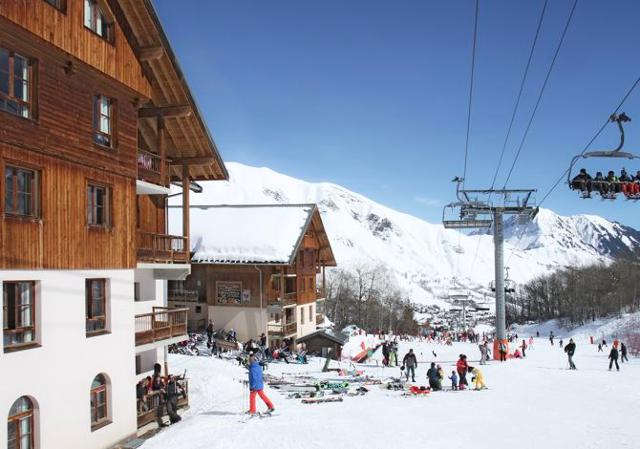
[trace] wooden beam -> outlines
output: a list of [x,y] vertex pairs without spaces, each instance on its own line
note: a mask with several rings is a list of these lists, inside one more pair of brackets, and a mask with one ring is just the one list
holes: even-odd
[[163,185],[165,184],[167,179],[166,167],[166,154],[165,135],[164,118],[161,116],[157,116],[157,139],[156,143],[158,152],[160,157],[160,178]]
[[138,56],[141,61],[145,62],[153,60],[157,60],[161,58],[164,54],[164,48],[160,46],[150,47],[144,47],[140,48]]
[[192,114],[192,107],[188,106],[175,106],[153,107],[143,107],[138,110],[138,114],[139,118],[151,118],[161,116],[166,118],[187,117]]
[[182,170],[182,185],[183,219],[183,234],[186,238],[186,251],[190,251],[190,192],[190,188],[189,169],[187,165],[183,165]]
[[171,160],[171,165],[175,166],[190,165],[207,165],[215,161],[215,157],[188,157],[186,158],[175,158]]

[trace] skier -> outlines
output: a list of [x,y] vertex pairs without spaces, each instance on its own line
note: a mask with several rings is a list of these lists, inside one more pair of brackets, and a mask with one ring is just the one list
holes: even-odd
[[540,332],[538,331],[536,331],[536,337],[539,338],[540,336]]
[[506,361],[507,348],[505,343],[501,341],[499,345],[499,350],[500,360],[501,362]]
[[608,357],[610,360],[609,367],[609,371],[611,371],[613,363],[614,364],[615,363],[617,371],[619,371],[618,358],[618,350],[614,347],[613,346]]
[[475,386],[475,390],[487,389],[485,382],[484,384],[484,380],[483,373],[477,368],[469,366],[468,370],[472,375],[472,381],[474,382]]
[[385,342],[382,344],[382,348],[383,360],[382,362],[384,366],[389,366],[389,355],[390,355],[389,351],[389,347],[387,342]]
[[435,362],[431,362],[431,366],[427,372],[427,376],[430,388],[434,391],[442,390],[441,380],[440,375],[436,366]]
[[403,361],[403,367],[405,367],[405,375],[408,382],[410,374],[413,382],[415,382],[415,369],[417,365],[417,359],[412,349],[410,349],[408,353],[404,356]]
[[256,414],[256,395],[260,396],[262,400],[268,408],[268,414],[272,413],[275,409],[271,401],[265,394],[263,390],[264,389],[262,369],[253,352],[249,357],[249,364],[248,368],[250,395],[250,408],[249,412],[252,416]]
[[554,338],[553,331],[551,331],[549,337],[550,342],[553,347],[554,344]]
[[527,345],[525,340],[523,338],[521,347],[522,351],[522,356],[523,358],[526,357],[526,353]]
[[166,387],[167,400],[166,404],[167,412],[170,418],[170,423],[174,424],[178,422],[182,419],[177,412],[177,400],[178,396],[181,392],[184,394],[176,379],[173,375],[169,375],[168,378],[167,389]]
[[487,360],[487,343],[486,341],[480,344],[479,345],[479,349],[481,354],[480,365],[482,365],[486,364]]
[[564,348],[565,353],[567,353],[569,365],[569,369],[571,370],[575,370],[577,369],[572,359],[575,352],[576,346],[576,345],[571,337],[569,341],[569,342]]
[[627,362],[629,361],[627,355],[627,348],[625,344],[621,342],[620,347],[621,363],[624,363],[625,359]]
[[164,423],[162,418],[164,413],[166,391],[165,388],[165,383],[161,375],[161,366],[157,362],[154,366],[154,372],[153,376],[151,380],[151,390],[157,392],[158,392],[158,404],[156,408],[156,420],[158,427],[167,427],[167,424]]
[[451,380],[451,386],[452,390],[458,390],[458,378],[457,374],[455,370],[454,369],[451,373],[451,376],[447,377]]
[[213,340],[214,328],[214,324],[212,320],[210,318],[206,331],[209,345],[210,344],[211,344]]
[[563,343],[563,339],[560,339],[559,342],[559,346],[562,350],[563,346],[564,348]]
[[459,359],[456,364],[456,369],[460,378],[459,381],[459,389],[462,390],[466,389],[468,387],[468,383],[466,379],[466,374],[468,366],[467,359],[466,355],[460,353]]
[[598,352],[603,352],[602,344],[600,343],[598,343]]

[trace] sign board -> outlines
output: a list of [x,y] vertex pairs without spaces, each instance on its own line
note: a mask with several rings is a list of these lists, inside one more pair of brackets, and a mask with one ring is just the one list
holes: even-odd
[[243,297],[242,282],[230,281],[217,281],[216,284],[216,304],[241,304]]

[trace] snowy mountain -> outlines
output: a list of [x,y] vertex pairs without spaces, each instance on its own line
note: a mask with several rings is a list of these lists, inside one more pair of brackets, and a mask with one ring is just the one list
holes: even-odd
[[[296,203],[318,203],[339,266],[343,268],[355,267],[359,264],[374,265],[385,264],[396,276],[400,285],[406,289],[409,297],[417,302],[440,303],[438,299],[445,298],[454,278],[461,284],[478,292],[484,292],[493,275],[493,245],[491,235],[466,235],[394,210],[335,184],[327,183],[310,183],[281,174],[267,168],[256,168],[236,163],[226,163],[231,179],[227,182],[204,182],[204,193],[192,195],[192,205]],[[517,282],[524,282],[536,276],[562,267],[583,265],[598,262],[606,263],[619,256],[640,251],[640,232],[596,216],[583,215],[563,217],[543,208],[527,228],[511,220],[506,223],[505,261],[511,268],[509,276]]]

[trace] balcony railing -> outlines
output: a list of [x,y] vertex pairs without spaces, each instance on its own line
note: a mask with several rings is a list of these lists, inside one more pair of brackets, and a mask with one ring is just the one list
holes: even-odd
[[292,323],[280,324],[282,323],[274,324],[268,324],[267,328],[269,333],[274,336],[281,336],[285,337],[294,334],[296,334],[297,330],[297,322],[290,322]]
[[316,314],[316,325],[324,324],[325,318],[323,314]]
[[169,300],[177,301],[194,302],[199,302],[199,295],[197,290],[169,290],[168,295]]
[[[149,392],[143,399],[138,399],[137,404],[137,424],[139,428],[155,420],[156,418],[156,410],[161,402],[161,392],[157,391]],[[180,393],[177,399],[177,404],[178,408],[188,407],[189,399],[188,381],[184,379],[177,382],[185,394]],[[163,415],[166,414],[166,404],[163,408]]]
[[177,236],[138,231],[137,236],[137,255],[138,261],[156,263],[189,263],[189,254],[187,246],[187,238],[182,236]]
[[136,346],[147,344],[182,336],[187,339],[187,326],[188,322],[187,317],[189,309],[185,308],[173,309],[162,307],[153,307],[152,312],[135,316],[135,342]]
[[268,299],[268,305],[279,305],[284,307],[297,304],[297,292],[289,292],[285,293],[283,298],[280,298],[280,295],[278,291],[273,291],[273,290],[269,292]]
[[326,297],[326,292],[324,288],[320,287],[319,286],[316,290],[316,298],[319,299],[325,299]]
[[[166,173],[168,172],[166,162],[161,160],[160,156],[154,153],[140,149],[138,149],[137,156],[138,179],[154,184],[165,186],[168,186],[168,180]],[[162,171],[163,163],[165,166],[165,175],[163,180]]]

